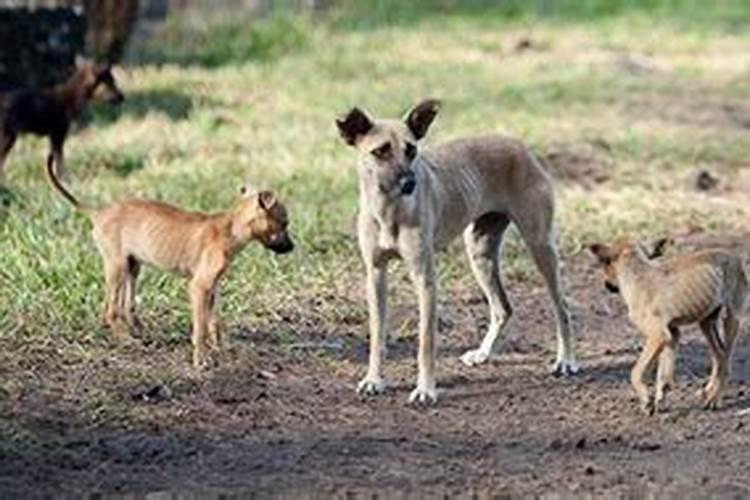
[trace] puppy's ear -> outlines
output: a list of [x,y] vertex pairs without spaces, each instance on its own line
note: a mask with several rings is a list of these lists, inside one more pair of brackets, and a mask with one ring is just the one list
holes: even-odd
[[647,249],[646,253],[649,259],[654,259],[662,256],[666,250],[667,246],[673,243],[672,239],[668,237],[664,237],[659,239],[652,243],[651,248]]
[[595,243],[590,245],[589,245],[588,249],[598,260],[601,264],[606,264],[610,263],[612,258],[610,249],[606,245],[599,243]]
[[374,124],[370,118],[365,112],[354,106],[346,116],[336,119],[336,124],[340,135],[345,142],[351,146],[355,145],[358,139],[366,134],[373,128]]
[[405,123],[416,139],[419,140],[425,136],[430,126],[437,115],[441,105],[440,101],[436,99],[426,99],[417,105],[409,111],[405,119]]
[[261,208],[265,210],[270,210],[277,203],[277,199],[274,193],[268,190],[264,190],[258,193],[258,203]]

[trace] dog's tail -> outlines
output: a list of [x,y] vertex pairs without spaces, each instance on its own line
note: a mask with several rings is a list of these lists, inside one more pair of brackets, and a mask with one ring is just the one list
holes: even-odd
[[55,161],[54,156],[50,154],[47,160],[46,171],[48,180],[53,187],[69,202],[77,209],[84,212],[90,212],[93,208],[82,203],[65,188],[57,176],[55,170]]

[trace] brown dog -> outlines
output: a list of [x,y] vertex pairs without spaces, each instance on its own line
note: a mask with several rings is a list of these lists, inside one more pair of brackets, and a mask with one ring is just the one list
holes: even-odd
[[118,88],[109,65],[99,65],[77,58],[75,72],[64,82],[54,87],[42,90],[22,90],[0,95],[0,180],[2,176],[4,163],[19,134],[28,133],[48,137],[50,142],[50,155],[53,156],[58,176],[63,175],[63,146],[72,121],[80,117],[89,101],[99,101],[118,104],[124,100],[124,96]]
[[50,157],[47,164],[48,177],[54,188],[71,203],[90,217],[93,223],[93,236],[104,262],[106,282],[106,295],[104,307],[104,321],[111,329],[116,338],[126,336],[122,320],[129,326],[137,328],[141,325],[135,314],[135,296],[136,282],[142,262],[162,269],[190,276],[189,290],[192,312],[193,363],[197,367],[207,366],[209,343],[219,349],[222,343],[215,312],[217,283],[228,267],[233,255],[251,240],[257,240],[276,253],[288,253],[295,247],[287,231],[288,221],[286,207],[269,191],[251,192],[243,188],[241,197],[230,210],[211,214],[185,211],[158,201],[135,199],[116,202],[106,207],[98,208],[83,205],[63,187],[57,177]]
[[[701,392],[707,408],[716,408],[720,403],[721,391],[728,379],[733,345],[740,327],[740,317],[748,292],[748,282],[739,257],[722,251],[712,250],[655,260],[650,260],[661,255],[666,241],[662,240],[652,252],[647,252],[641,244],[620,241],[612,245],[596,244],[590,246],[590,250],[597,258],[605,273],[605,286],[612,292],[621,291],[629,311],[629,317],[645,337],[645,346],[631,373],[631,382],[646,413],[651,414],[663,404],[666,389],[674,385],[674,358],[681,326],[698,323],[708,342],[712,364],[711,377]],[[655,402],[642,380],[643,374],[659,356]],[[718,332],[718,320],[723,312],[724,341]]]

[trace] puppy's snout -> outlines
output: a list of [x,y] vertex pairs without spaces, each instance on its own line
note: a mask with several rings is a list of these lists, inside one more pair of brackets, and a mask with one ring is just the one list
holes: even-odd
[[415,191],[417,183],[414,174],[410,172],[401,176],[400,181],[399,180],[400,186],[401,194],[405,196],[411,195]]
[[277,234],[271,238],[271,242],[267,245],[269,249],[278,254],[283,254],[291,252],[294,248],[294,244],[290,237],[286,234],[281,235]]

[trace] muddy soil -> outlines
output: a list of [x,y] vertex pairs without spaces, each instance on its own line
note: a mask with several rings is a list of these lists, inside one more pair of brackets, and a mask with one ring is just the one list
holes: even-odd
[[[750,495],[750,415],[741,412],[750,406],[750,336],[741,337],[733,363],[733,378],[720,411],[704,412],[695,394],[709,368],[705,345],[695,328],[684,332],[678,359],[678,386],[669,396],[669,410],[652,418],[639,414],[628,383],[629,370],[638,352],[639,338],[627,321],[619,297],[605,293],[587,255],[567,258],[564,271],[577,322],[576,344],[584,372],[575,378],[557,379],[546,373],[555,345],[553,314],[540,280],[507,283],[516,312],[514,326],[500,354],[486,366],[466,368],[457,359],[463,351],[475,345],[487,324],[487,311],[478,289],[446,290],[441,297],[441,355],[439,361],[440,400],[431,408],[414,408],[405,403],[415,377],[415,340],[411,335],[392,343],[385,372],[394,385],[384,396],[368,399],[357,397],[353,388],[365,369],[367,354],[364,317],[333,330],[311,327],[306,343],[280,348],[271,332],[234,330],[228,359],[211,373],[152,387],[123,381],[117,387],[133,418],[101,420],[81,410],[70,398],[57,398],[49,391],[34,391],[0,401],[3,425],[0,434],[0,497],[141,493],[157,491],[186,492],[196,496],[225,494],[371,497],[373,493],[406,498],[430,494],[469,496],[542,495],[579,496],[583,494],[641,497],[647,494],[741,496]],[[65,384],[89,385],[93,391],[109,368],[93,361],[84,384],[78,371],[44,374]],[[157,346],[149,353],[153,363],[185,363],[184,346],[173,351]],[[681,249],[709,246],[718,242],[701,233],[677,239]],[[720,242],[742,251],[744,237]]]

